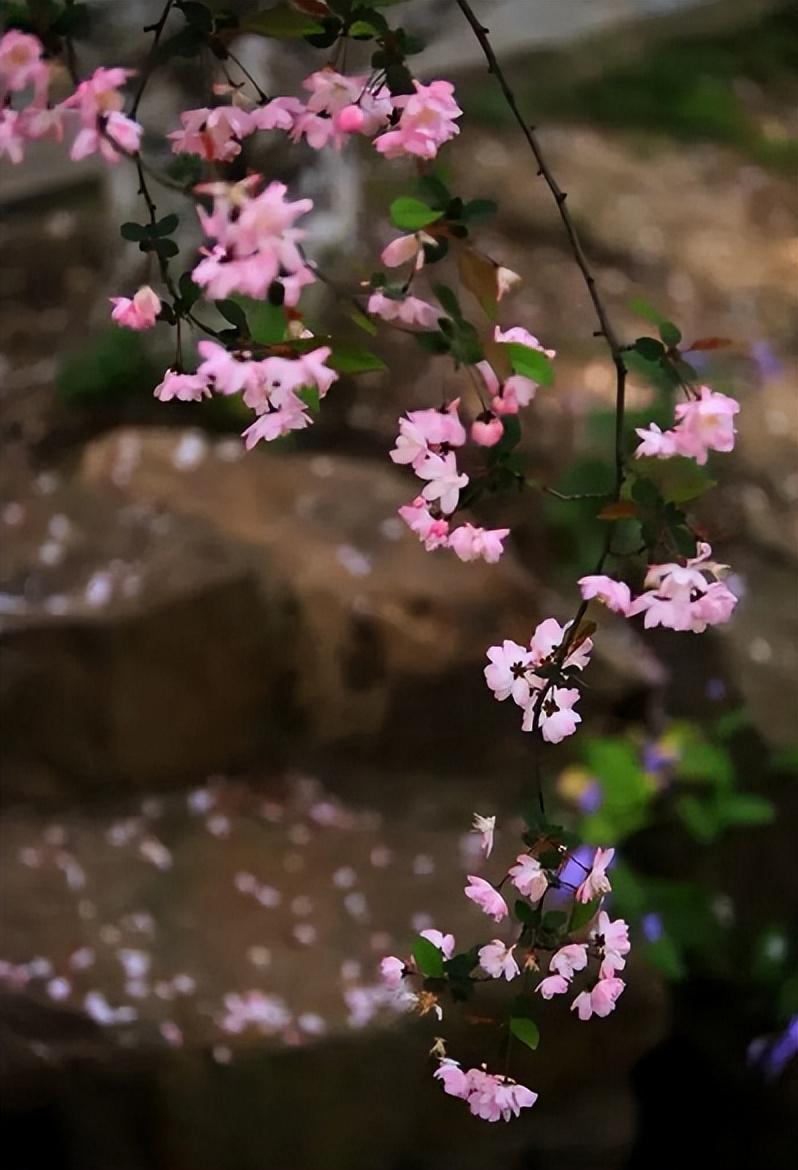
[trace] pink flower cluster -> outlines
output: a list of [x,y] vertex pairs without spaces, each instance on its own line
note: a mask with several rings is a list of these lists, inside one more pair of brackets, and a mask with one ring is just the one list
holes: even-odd
[[303,388],[314,387],[322,399],[339,375],[326,364],[331,352],[330,347],[322,346],[305,353],[294,353],[289,356],[271,355],[258,359],[248,350],[228,350],[212,340],[199,341],[198,350],[203,360],[194,375],[168,370],[154,394],[161,400],[197,401],[214,391],[226,395],[241,393],[245,403],[259,417],[243,433],[248,450],[260,440],[270,441],[286,435],[289,431],[306,428],[312,421],[299,394]]
[[[79,128],[70,151],[70,158],[76,162],[98,151],[106,161],[117,162],[121,153],[132,154],[138,152],[143,128],[121,112],[124,102],[120,90],[132,73],[122,68],[98,68],[90,78],[80,83],[73,94],[55,106],[49,106],[50,69],[43,59],[44,47],[35,36],[10,29],[0,40],[0,156],[6,155],[15,165],[23,161],[27,142],[50,136],[60,142],[63,138],[65,123],[75,112]],[[31,90],[30,101],[20,111],[10,107],[11,97]]]
[[645,628],[661,626],[678,631],[704,632],[708,627],[729,622],[738,600],[719,577],[727,568],[711,560],[712,550],[708,544],[702,542],[698,547],[697,556],[682,563],[675,562],[649,566],[644,583],[646,590],[633,600],[627,585],[602,575],[583,577],[579,582],[582,598],[599,600],[616,612],[628,617],[644,613]]
[[[603,1018],[612,1012],[625,987],[624,981],[617,977],[616,971],[624,969],[630,948],[627,924],[621,919],[611,921],[606,911],[599,912],[597,927],[591,932],[590,943],[600,960],[598,977],[591,987],[578,993],[571,1004],[571,1010],[576,1011],[580,1020],[586,1021],[594,1015]],[[582,971],[589,965],[589,944],[568,944],[553,955],[549,964],[549,974],[538,985],[536,990],[545,1000],[569,991],[575,973]]]
[[[515,414],[519,413],[520,408],[529,405],[536,393],[538,385],[534,380],[519,374],[512,374],[502,382],[494,370],[489,361],[481,361],[476,367],[480,374],[490,398],[491,411],[497,416]],[[516,326],[503,331],[500,327],[496,325],[494,333],[494,341],[499,344],[519,344],[529,348],[538,350],[550,358],[556,357],[556,350],[545,349],[536,337],[523,328]]]
[[113,321],[120,326],[136,331],[142,331],[153,327],[161,310],[161,300],[149,285],[145,285],[138,290],[132,299],[121,297],[109,298],[114,307],[111,316]]
[[675,456],[683,456],[695,459],[699,465],[706,464],[709,451],[727,453],[734,449],[735,435],[734,416],[739,412],[740,406],[736,400],[704,385],[699,388],[697,396],[675,407],[676,426],[664,432],[654,423],[647,428],[639,428],[635,431],[642,441],[634,453],[638,457],[668,458]]
[[[527,648],[511,640],[505,640],[501,646],[490,647],[487,653],[489,663],[484,672],[487,685],[499,701],[511,698],[524,711],[522,729],[530,732],[537,726],[546,742],[557,743],[574,733],[582,717],[573,709],[580,696],[578,687],[549,686],[546,679],[535,672],[553,664],[556,652],[568,634],[570,623],[563,627],[552,617],[538,625]],[[593,643],[588,637],[565,656],[560,666],[562,672],[581,670],[588,664]]]
[[409,156],[433,159],[441,145],[459,132],[454,120],[462,113],[453,98],[453,85],[444,81],[434,81],[429,86],[414,81],[415,93],[394,98],[383,84],[372,86],[367,75],[347,76],[327,67],[312,74],[303,81],[303,88],[311,94],[306,101],[290,96],[277,97],[258,107],[247,109],[240,105],[193,109],[181,114],[182,129],[169,134],[174,152],[196,154],[209,161],[230,161],[240,153],[242,140],[257,130],[284,130],[294,142],[306,141],[312,149],[319,150],[329,146],[340,149],[350,135],[358,135],[373,139],[375,148],[386,157]]
[[458,508],[460,492],[468,485],[469,477],[458,470],[454,448],[465,445],[467,435],[458,413],[459,398],[437,410],[433,409],[411,411],[399,421],[399,434],[390,456],[394,463],[410,466],[425,483],[421,493],[415,500],[399,509],[399,515],[422,542],[428,551],[443,547],[451,549],[464,562],[482,559],[489,563],[497,562],[503,553],[503,542],[509,534],[509,529],[488,530],[466,523],[451,532],[448,517]]
[[520,1115],[521,1109],[532,1107],[537,1099],[537,1094],[509,1077],[488,1073],[485,1066],[463,1071],[458,1062],[447,1058],[443,1058],[433,1076],[441,1082],[447,1094],[466,1101],[472,1115],[490,1122],[507,1121]]
[[198,206],[198,214],[204,232],[215,244],[193,270],[192,279],[212,299],[224,299],[237,292],[259,299],[264,298],[272,285],[281,285],[284,304],[296,305],[303,287],[316,279],[305,263],[299,248],[304,232],[294,226],[296,219],[311,210],[313,205],[310,199],[286,202],[287,187],[275,180],[260,192],[261,177],[252,175],[237,183],[211,183],[197,188],[199,194],[212,197],[212,208],[209,212]]

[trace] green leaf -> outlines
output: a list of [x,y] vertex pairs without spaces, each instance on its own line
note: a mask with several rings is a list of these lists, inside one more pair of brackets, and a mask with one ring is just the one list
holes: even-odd
[[376,335],[378,331],[376,324],[363,312],[358,308],[353,306],[346,312],[349,317],[358,327],[372,336]]
[[173,240],[166,238],[153,240],[152,249],[163,259],[171,259],[179,254],[179,249],[177,245]]
[[435,284],[433,290],[442,307],[449,316],[455,321],[462,321],[463,317],[457,296],[452,289],[445,285],[441,284]]
[[667,321],[662,321],[659,325],[659,330],[660,336],[664,344],[669,348],[674,348],[678,346],[682,339],[682,335],[680,330],[673,322]]
[[579,930],[590,922],[598,911],[600,903],[600,898],[596,898],[586,903],[578,902],[574,901],[569,924],[569,933]]
[[179,279],[178,285],[182,307],[184,310],[189,311],[200,297],[202,291],[200,287],[194,283],[190,272],[184,272]]
[[536,1050],[538,1046],[540,1037],[539,1029],[536,1023],[531,1018],[514,1016],[510,1020],[510,1030],[513,1036],[515,1037],[532,1050]]
[[730,793],[723,796],[720,806],[720,812],[723,822],[728,825],[758,825],[772,822],[776,813],[771,802],[764,798],[754,794],[744,793]]
[[669,503],[680,504],[696,499],[715,486],[716,482],[711,476],[705,467],[700,466],[692,459],[680,456],[675,456],[667,459],[658,459],[651,457],[641,457],[635,461],[635,472],[638,476],[652,481],[665,501]]
[[264,344],[271,344],[281,342],[285,339],[287,322],[283,306],[271,304],[267,301],[259,301],[249,298],[236,298],[245,312],[250,334],[254,341]]
[[171,213],[161,219],[152,226],[149,234],[153,237],[168,237],[175,231],[179,223],[179,218],[177,214]]
[[462,218],[468,222],[481,222],[494,216],[498,209],[498,205],[494,200],[486,199],[475,199],[465,203],[462,213]]
[[717,814],[708,801],[703,801],[694,796],[686,795],[679,798],[676,802],[676,811],[692,836],[701,843],[708,844],[715,840],[718,835],[721,826]]
[[445,978],[444,958],[441,950],[426,938],[419,936],[414,942],[412,948],[412,954],[417,967],[421,974],[429,978]]
[[634,350],[644,358],[649,361],[657,361],[663,357],[665,352],[663,345],[659,340],[648,337],[639,337],[634,343]]
[[554,377],[554,372],[549,358],[540,350],[517,343],[508,343],[507,348],[513,369],[518,374],[524,376],[543,386],[551,385]]
[[445,210],[451,199],[449,190],[445,183],[437,176],[433,174],[421,177],[416,184],[416,189],[423,198],[425,202],[436,209]]
[[312,416],[317,417],[320,412],[320,397],[318,387],[314,385],[301,387],[297,392],[297,395],[306,406],[310,412]]
[[230,299],[218,300],[214,302],[217,309],[222,316],[242,334],[248,334],[248,327],[247,318],[240,305]]
[[547,911],[543,916],[541,924],[544,930],[556,931],[563,927],[567,920],[567,914],[562,911],[556,911]]
[[632,374],[642,379],[661,391],[670,392],[674,390],[677,385],[678,381],[670,368],[658,360],[652,361],[645,358],[635,348],[623,351],[623,360],[627,370]]
[[368,372],[381,371],[387,368],[386,363],[377,355],[367,350],[348,344],[337,344],[327,362],[331,367],[340,373],[353,374]]
[[355,20],[349,28],[349,35],[355,39],[370,39],[377,35],[378,30],[370,22],[363,20]]
[[645,944],[644,953],[649,962],[669,979],[678,980],[685,976],[686,971],[679,947],[669,935],[663,934],[660,938]]
[[517,919],[524,925],[537,925],[540,917],[538,911],[525,901],[521,899],[516,899],[514,903],[514,912]]
[[308,15],[297,10],[286,3],[280,3],[275,6],[252,14],[241,24],[242,31],[273,38],[297,38],[324,32],[323,25]]
[[120,234],[126,240],[132,242],[141,242],[149,237],[149,225],[140,225],[133,222],[125,222],[120,227]]
[[390,217],[396,227],[410,231],[416,231],[442,218],[444,211],[436,210],[419,200],[409,196],[403,196],[394,200],[390,206]]
[[628,307],[632,312],[658,326],[664,321],[663,315],[658,312],[658,310],[643,298],[634,298],[629,302]]

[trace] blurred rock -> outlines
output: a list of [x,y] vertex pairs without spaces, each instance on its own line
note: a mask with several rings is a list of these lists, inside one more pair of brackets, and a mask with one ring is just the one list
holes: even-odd
[[[70,1163],[91,1170],[124,1165],[149,1134],[154,1146],[131,1165],[189,1165],[195,1170],[278,1166],[283,1170],[352,1170],[437,1165],[448,1157],[473,1170],[514,1164],[523,1149],[535,1150],[541,1167],[576,1167],[589,1151],[591,1169],[621,1166],[633,1132],[628,1070],[662,1035],[666,1010],[662,985],[655,975],[635,962],[614,1019],[581,1024],[563,1002],[539,1005],[543,1044],[534,1056],[514,1047],[513,1072],[541,1094],[533,1115],[507,1127],[477,1126],[432,1080],[426,1053],[438,1033],[445,1033],[451,1055],[468,1062],[504,1062],[504,1043],[488,1024],[506,1005],[510,989],[491,986],[478,1002],[486,1026],[475,1028],[457,1007],[446,1003],[444,1022],[397,1013],[378,978],[378,960],[386,953],[405,954],[416,932],[431,925],[454,931],[461,949],[486,936],[485,919],[460,893],[467,872],[495,873],[516,838],[517,822],[501,817],[495,859],[485,867],[475,836],[435,800],[406,795],[401,810],[387,816],[373,807],[351,809],[308,778],[232,781],[217,777],[181,796],[107,801],[48,820],[27,808],[4,814],[2,983],[12,990],[0,996],[0,1026],[7,1040],[0,1081],[7,1112],[23,1114],[47,1106],[70,1117]],[[458,792],[488,805],[490,783],[465,780]],[[262,1009],[242,1022],[234,1007],[237,995]]]

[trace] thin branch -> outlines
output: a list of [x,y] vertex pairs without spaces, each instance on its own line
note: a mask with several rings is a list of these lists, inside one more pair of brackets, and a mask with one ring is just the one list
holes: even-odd
[[157,51],[166,21],[174,4],[174,0],[167,0],[157,23],[144,31],[153,31],[153,39],[149,54],[143,70],[140,82],[132,103],[130,117],[135,119],[140,103],[156,62]]
[[[611,499],[616,501],[620,499],[625,477],[623,444],[624,428],[626,375],[622,346],[612,324],[575,224],[566,205],[567,195],[560,187],[549,166],[533,126],[529,125],[521,112],[514,94],[499,63],[489,38],[489,30],[482,25],[467,0],[455,0],[474,33],[486,60],[489,72],[495,77],[510,110],[521,130],[536,162],[539,176],[544,179],[553,197],[567,236],[574,259],[581,273],[599,324],[598,335],[605,339],[616,373],[614,448],[615,484]],[[557,669],[564,663],[590,603],[583,600],[576,611],[565,636],[553,656],[553,664]],[[536,696],[532,728],[532,736],[538,737],[545,702],[554,684],[554,678],[550,678]],[[600,574],[610,553],[614,525],[609,523],[605,543],[593,573]],[[545,816],[540,751],[534,756],[538,798],[541,811]],[[550,489],[542,488],[550,494],[558,495]]]

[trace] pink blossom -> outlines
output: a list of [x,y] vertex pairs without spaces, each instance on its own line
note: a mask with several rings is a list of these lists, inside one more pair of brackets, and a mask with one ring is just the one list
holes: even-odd
[[627,923],[621,919],[611,921],[607,913],[603,910],[599,913],[597,925],[591,934],[591,939],[598,947],[603,958],[602,969],[602,978],[606,978],[625,967],[626,957],[631,948]]
[[[572,708],[581,696],[578,688],[562,688],[552,687],[546,695],[537,723],[544,741],[557,744],[575,732],[577,726],[581,721],[581,716]],[[536,704],[532,703],[526,709],[522,726],[523,731],[533,731],[535,724]]]
[[27,138],[23,130],[24,125],[21,114],[17,111],[10,109],[0,109],[0,157],[6,156],[12,164],[18,165],[23,162]]
[[692,606],[691,631],[699,633],[703,632],[707,627],[725,623],[729,621],[736,606],[738,599],[722,582],[713,582],[708,585],[704,594],[695,600]]
[[630,616],[645,612],[644,625],[648,628],[660,625],[677,630],[701,633],[709,626],[729,621],[737,600],[721,581],[708,582],[707,575],[716,577],[727,568],[711,560],[711,546],[701,543],[696,557],[687,560],[686,564],[672,563],[649,566],[644,584],[648,589],[631,603]]
[[444,959],[449,960],[455,952],[455,937],[451,934],[445,934],[435,929],[430,928],[421,931],[419,935],[430,942],[442,952]]
[[112,68],[100,67],[94,71],[91,77],[81,82],[73,94],[62,103],[62,109],[78,109],[82,124],[86,127],[94,127],[101,116],[121,111],[125,102],[119,90],[133,74],[133,71],[118,67]]
[[448,544],[449,524],[445,519],[434,517],[430,512],[427,504],[423,497],[419,496],[411,504],[402,506],[398,510],[398,514],[425,545],[428,552]]
[[519,274],[508,268],[503,266],[498,266],[496,270],[497,292],[497,300],[501,300],[506,295],[514,289],[517,285],[521,283],[522,278]]
[[549,1000],[556,995],[563,994],[569,990],[569,983],[567,979],[560,975],[549,975],[540,981],[535,989],[544,999]]
[[585,990],[576,996],[571,1006],[571,1010],[576,1010],[580,1020],[585,1021],[591,1018],[594,1014],[602,1018],[606,1017],[614,1010],[617,1000],[623,992],[625,986],[624,981],[618,978],[600,979],[590,991]]
[[305,111],[305,106],[299,99],[291,97],[277,97],[251,113],[252,124],[255,129],[264,130],[278,129],[288,131],[292,129],[295,118]]
[[420,466],[428,452],[428,445],[426,437],[421,428],[405,418],[399,418],[399,434],[396,440],[396,445],[388,454],[394,463],[402,465],[410,464],[413,468]]
[[466,474],[458,472],[455,454],[449,451],[446,455],[428,454],[416,470],[419,477],[427,481],[426,485],[422,490],[422,496],[429,501],[438,501],[441,511],[445,514],[451,514],[457,507],[460,491],[467,486],[469,479]]
[[472,831],[481,836],[481,845],[485,852],[486,859],[488,858],[493,850],[496,816],[485,817],[475,812],[472,827]]
[[99,153],[107,162],[117,162],[120,156],[119,151],[126,154],[134,154],[138,152],[143,129],[140,124],[117,112],[113,111],[104,117],[104,133],[97,123],[90,126],[84,126],[77,135],[70,150],[71,161],[79,161],[95,153]]
[[400,959],[394,956],[387,956],[381,960],[380,967],[380,971],[383,981],[389,989],[394,990],[398,989],[402,985],[402,980],[406,967],[404,962]]
[[467,1099],[469,1087],[469,1075],[460,1068],[459,1063],[448,1058],[443,1058],[440,1062],[438,1069],[433,1074],[434,1078],[441,1081],[446,1093],[461,1099]]
[[182,401],[199,401],[205,397],[210,397],[210,389],[205,378],[198,374],[187,374],[168,369],[162,381],[155,389],[154,394],[160,401],[169,401],[175,399]]
[[503,438],[504,429],[501,419],[487,412],[487,417],[481,416],[472,423],[470,434],[473,442],[480,446],[487,447],[495,446]]
[[477,905],[482,911],[498,922],[504,919],[509,912],[507,905],[501,895],[492,884],[477,876],[469,875],[468,880],[470,884],[465,887],[465,895]]
[[179,116],[184,129],[171,132],[167,136],[172,142],[172,152],[177,153],[189,153],[196,154],[208,161],[230,161],[241,152],[240,140],[250,134],[255,128],[252,114],[236,106],[221,106],[212,109],[202,108],[184,111]]
[[43,47],[40,41],[35,36],[11,29],[0,38],[0,101],[9,93],[22,91],[32,85],[36,91],[36,100],[42,102],[48,85],[49,73],[47,65],[42,61]]
[[628,585],[604,575],[589,575],[581,578],[578,582],[583,600],[595,599],[601,602],[609,609],[620,614],[627,615],[631,604],[631,597]]
[[227,395],[241,392],[247,384],[257,378],[256,363],[252,361],[241,351],[229,351],[215,341],[202,339],[197,346],[198,351],[203,360],[198,369],[198,374],[208,381],[214,391]]
[[459,397],[438,409],[429,409],[409,411],[408,418],[424,435],[427,443],[432,446],[438,446],[445,444],[451,447],[462,446],[466,441],[466,431],[459,418],[458,409],[460,400]]
[[511,882],[520,893],[532,901],[538,901],[546,891],[549,885],[547,874],[542,868],[538,859],[524,853],[517,856],[516,863],[509,871]]
[[504,553],[503,542],[509,534],[510,529],[487,530],[475,527],[470,524],[464,524],[450,534],[448,544],[462,562],[470,562],[480,558],[491,564],[496,563]]
[[287,302],[290,287],[293,301],[303,285],[314,281],[313,274],[308,270],[298,245],[305,233],[294,226],[296,219],[312,208],[312,200],[286,201],[286,185],[275,181],[260,192],[261,178],[254,174],[237,183],[212,183],[198,186],[199,193],[213,196],[211,213],[198,206],[198,213],[204,233],[216,243],[192,273],[194,281],[203,287],[211,299],[223,299],[235,290],[262,300],[271,284],[278,280],[284,284]]
[[576,972],[583,970],[587,966],[588,960],[587,945],[574,943],[563,946],[552,956],[549,966],[550,972],[555,972],[564,978],[570,980]]
[[409,328],[416,328],[422,330],[436,330],[439,312],[434,306],[418,298],[408,295],[401,299],[393,299],[378,291],[370,295],[367,305],[367,312],[390,323],[397,322]]
[[644,457],[667,458],[677,454],[673,431],[662,432],[658,425],[653,423],[647,428],[636,428],[636,433],[642,441],[636,449],[634,455],[638,458]]
[[138,331],[142,331],[153,327],[161,310],[161,301],[149,285],[144,285],[137,291],[132,299],[121,297],[109,298],[114,307],[111,315],[114,322],[123,327]]
[[514,947],[507,948],[500,940],[494,939],[488,944],[480,948],[478,954],[480,967],[489,975],[495,979],[505,978],[508,982],[520,974],[519,968],[513,954]]
[[519,1116],[521,1109],[531,1107],[537,1099],[537,1094],[507,1077],[491,1074],[481,1069],[470,1069],[467,1075],[468,1079],[467,1099],[470,1111],[473,1115],[490,1122],[502,1120],[508,1121],[514,1116]]
[[311,424],[311,417],[305,412],[303,403],[293,395],[285,397],[280,407],[261,415],[243,433],[246,449],[249,450],[261,440],[271,441],[284,436],[292,431],[305,428]]
[[426,159],[434,159],[440,146],[460,132],[454,121],[462,112],[454,100],[454,87],[448,81],[435,81],[426,86],[414,79],[415,93],[394,98],[393,104],[401,113],[398,124],[392,129],[376,138],[374,144],[377,150],[389,158],[411,155]]
[[575,901],[582,903],[586,903],[611,891],[611,884],[606,874],[606,870],[612,862],[615,852],[614,848],[605,849],[597,848],[591,869],[575,893]]
[[706,463],[709,450],[727,453],[733,449],[735,438],[734,416],[739,412],[740,407],[737,401],[704,385],[700,387],[698,398],[676,406],[675,413],[678,424],[676,429],[678,453],[693,457],[701,465]]
[[384,266],[389,268],[398,267],[411,261],[415,261],[421,249],[421,244],[417,234],[412,234],[399,237],[395,239],[385,247],[381,254],[381,260]]
[[[549,618],[538,624],[530,642],[530,647],[535,665],[541,665],[549,660],[559,648],[570,631],[571,621],[562,627],[554,618]],[[579,647],[568,652],[563,662],[563,668],[571,667],[581,669],[588,665],[593,645],[592,640],[588,638],[583,640]]]
[[505,640],[501,646],[490,647],[487,652],[489,664],[483,671],[488,686],[499,701],[503,701],[511,695],[515,703],[524,708],[529,701],[531,689],[529,673],[533,664],[533,656],[528,649],[511,640]]

